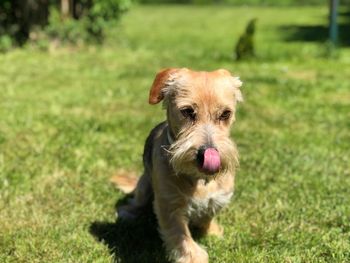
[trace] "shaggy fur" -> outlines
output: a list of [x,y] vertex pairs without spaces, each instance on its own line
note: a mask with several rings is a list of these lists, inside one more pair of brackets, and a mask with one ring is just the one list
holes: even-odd
[[[184,68],[182,69],[167,69],[158,73],[151,88],[149,100],[150,104],[156,104],[163,100],[167,115],[167,120],[161,123],[152,130],[146,141],[143,158],[144,172],[140,178],[133,192],[133,197],[127,205],[118,208],[118,216],[122,218],[134,218],[138,216],[149,202],[153,202],[154,211],[158,220],[159,230],[171,260],[180,263],[208,263],[208,253],[193,240],[188,225],[196,226],[205,234],[223,235],[223,229],[212,219],[230,200],[233,193],[235,168],[238,163],[238,154],[235,145],[229,137],[231,126],[235,119],[236,103],[243,100],[239,89],[242,84],[237,77],[232,77],[228,71],[222,69],[211,72],[197,72]],[[220,158],[220,169],[212,173],[201,169],[199,161],[200,149],[205,146],[216,150]],[[125,174],[114,177],[113,181],[123,189],[130,189],[129,182],[134,184],[135,180],[127,180]]]

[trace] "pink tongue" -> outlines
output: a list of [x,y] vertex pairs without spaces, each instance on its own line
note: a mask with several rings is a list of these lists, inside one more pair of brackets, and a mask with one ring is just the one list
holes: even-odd
[[219,154],[217,150],[213,148],[209,148],[205,150],[204,155],[204,159],[202,167],[203,170],[209,173],[215,173],[219,171],[221,162],[220,163],[220,158]]

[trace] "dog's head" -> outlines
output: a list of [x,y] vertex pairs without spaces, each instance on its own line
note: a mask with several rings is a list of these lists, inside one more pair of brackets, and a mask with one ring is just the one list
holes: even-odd
[[170,161],[176,173],[185,174],[207,179],[214,178],[221,172],[232,169],[237,163],[238,154],[235,145],[229,138],[230,128],[235,119],[235,111],[237,102],[242,101],[242,95],[239,88],[242,84],[238,77],[233,77],[228,71],[221,69],[211,72],[196,72],[185,68],[179,69],[172,68],[163,70],[158,73],[150,90],[149,104],[157,104],[164,99],[164,105],[167,111],[167,117],[169,137],[174,140],[171,144],[169,150],[171,156]]

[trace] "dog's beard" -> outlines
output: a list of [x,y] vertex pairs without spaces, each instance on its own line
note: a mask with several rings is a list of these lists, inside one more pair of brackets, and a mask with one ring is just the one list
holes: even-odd
[[219,153],[221,162],[220,170],[213,175],[206,174],[200,171],[197,157],[198,149],[203,145],[208,142],[208,134],[203,129],[185,128],[179,132],[175,141],[169,149],[170,157],[170,162],[174,170],[177,175],[183,175],[192,177],[195,179],[201,179],[210,180],[214,179],[228,171],[233,171],[238,164],[238,153],[235,144],[226,135],[214,133],[210,134],[210,141]]

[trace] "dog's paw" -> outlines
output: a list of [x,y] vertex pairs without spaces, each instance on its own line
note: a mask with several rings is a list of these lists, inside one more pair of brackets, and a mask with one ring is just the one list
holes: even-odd
[[207,252],[201,247],[196,243],[193,241],[189,241],[191,242],[185,242],[183,247],[179,249],[173,250],[170,255],[173,262],[180,263],[207,263],[209,262],[209,258]]
[[191,254],[191,260],[188,262],[193,263],[207,263],[209,262],[209,258],[207,252],[202,248],[198,245],[196,243],[197,247]]

